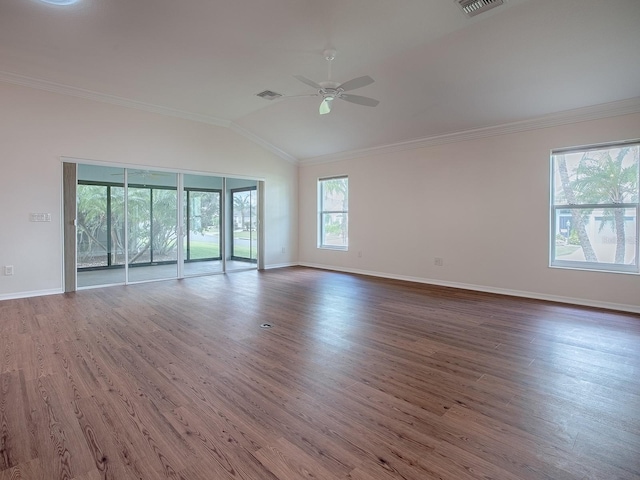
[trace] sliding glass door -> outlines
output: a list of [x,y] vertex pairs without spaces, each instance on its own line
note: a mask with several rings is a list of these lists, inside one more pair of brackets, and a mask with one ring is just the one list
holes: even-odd
[[217,273],[257,267],[258,251],[257,182],[253,180],[233,179],[212,176],[78,164],[76,192],[76,248],[77,286],[81,288],[98,285],[121,284]]
[[227,210],[228,216],[227,221],[228,231],[226,237],[228,241],[227,271],[240,270],[257,267],[258,249],[258,214],[257,185],[256,181],[241,179],[226,179],[226,187],[228,206]]
[[128,170],[127,206],[129,281],[133,282],[171,278],[177,277],[178,210],[177,199],[177,174],[142,170]]
[[232,190],[232,207],[233,227],[234,227],[232,239],[232,259],[235,260],[256,262],[257,258],[257,194],[256,187],[247,187],[249,188],[237,189]]
[[98,166],[78,165],[77,174],[76,209],[77,287],[125,283],[124,220],[124,204],[123,169]]
[[184,174],[184,225],[183,230],[185,234],[183,239],[184,247],[184,275],[188,276],[208,274],[222,271],[222,195],[223,179],[219,177]]

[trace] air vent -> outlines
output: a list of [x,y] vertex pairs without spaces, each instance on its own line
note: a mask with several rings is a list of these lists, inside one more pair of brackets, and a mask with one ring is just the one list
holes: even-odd
[[505,0],[456,0],[462,9],[469,17],[473,17],[493,8],[503,4]]
[[265,90],[265,91],[258,93],[257,96],[269,100],[273,100],[277,98],[282,97],[282,94],[277,93],[269,90]]

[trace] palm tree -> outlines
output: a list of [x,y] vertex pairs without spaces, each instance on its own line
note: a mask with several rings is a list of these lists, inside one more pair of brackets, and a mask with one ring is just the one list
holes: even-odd
[[107,210],[106,187],[97,185],[86,185],[80,184],[77,188],[78,258],[78,264],[81,266],[93,266],[98,259],[96,258],[101,256],[99,252],[102,251],[106,254],[108,249],[105,243],[107,223]]
[[110,234],[111,242],[111,265],[123,265],[125,257],[124,230],[124,186],[111,186],[111,230]]
[[[336,178],[323,181],[324,197],[327,200],[329,196],[334,201],[339,200],[341,203],[341,211],[347,212],[348,208],[348,180],[345,176],[344,178]],[[341,236],[344,243],[347,236],[347,214],[341,214],[338,221],[334,223],[325,224],[325,230],[332,233],[339,233]],[[322,209],[326,209],[324,205]]]
[[153,189],[153,216],[152,241],[154,261],[163,260],[173,260],[177,259],[177,214],[176,210],[177,204],[177,193],[175,189]]
[[241,217],[241,226],[244,230],[245,226],[245,215],[250,214],[251,202],[251,191],[244,191],[242,192],[234,192],[233,199],[234,213],[239,213]]
[[[576,229],[586,262],[598,262],[597,257],[589,239],[585,226],[584,218],[581,211],[577,209],[571,209],[572,221],[572,226]],[[569,205],[574,205],[578,204],[572,182],[571,183],[566,163],[565,155],[557,155],[558,169],[564,194]]]
[[[638,180],[638,147],[627,147],[619,149],[615,158],[611,156],[612,150],[598,151],[595,158],[583,156],[576,170],[576,178],[572,183],[577,199],[584,204],[619,204],[637,202]],[[615,263],[620,264],[624,263],[626,244],[625,219],[625,207],[604,209],[602,220],[599,228],[600,232],[607,224],[611,225],[616,234]],[[629,153],[635,153],[636,158],[629,162],[624,161]]]
[[133,264],[142,258],[144,263],[145,261],[151,261],[149,253],[149,259],[145,258],[151,247],[150,228],[150,210],[151,206],[150,189],[138,187],[129,187],[127,195],[128,212],[128,244],[129,264]]

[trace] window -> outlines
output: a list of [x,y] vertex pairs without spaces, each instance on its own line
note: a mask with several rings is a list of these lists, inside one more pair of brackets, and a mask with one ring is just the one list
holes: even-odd
[[319,230],[318,247],[323,248],[348,250],[348,177],[344,176],[339,177],[323,178],[318,180]]
[[638,228],[640,141],[565,150],[552,151],[551,208],[551,266],[605,271],[638,273],[638,258],[639,242]]

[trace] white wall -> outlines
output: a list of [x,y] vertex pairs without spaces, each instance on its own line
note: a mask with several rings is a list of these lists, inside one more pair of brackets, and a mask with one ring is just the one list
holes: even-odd
[[[295,263],[297,258],[297,166],[281,159],[229,129],[113,105],[12,85],[0,83],[0,270],[4,265],[14,265],[14,276],[0,275],[0,299],[56,292],[62,290],[62,235],[61,230],[62,156],[98,161],[265,179],[265,266]],[[33,213],[52,213],[52,223],[29,223],[29,214]]]
[[[301,264],[426,282],[625,309],[640,312],[640,276],[554,269],[549,267],[549,153],[555,148],[631,139],[640,137],[640,115],[636,114],[411,150],[369,156],[330,163],[301,165],[299,173],[299,243]],[[349,252],[316,249],[317,227],[316,184],[318,177],[349,174],[350,199],[349,212]],[[434,257],[443,257],[443,267],[434,266]]]

